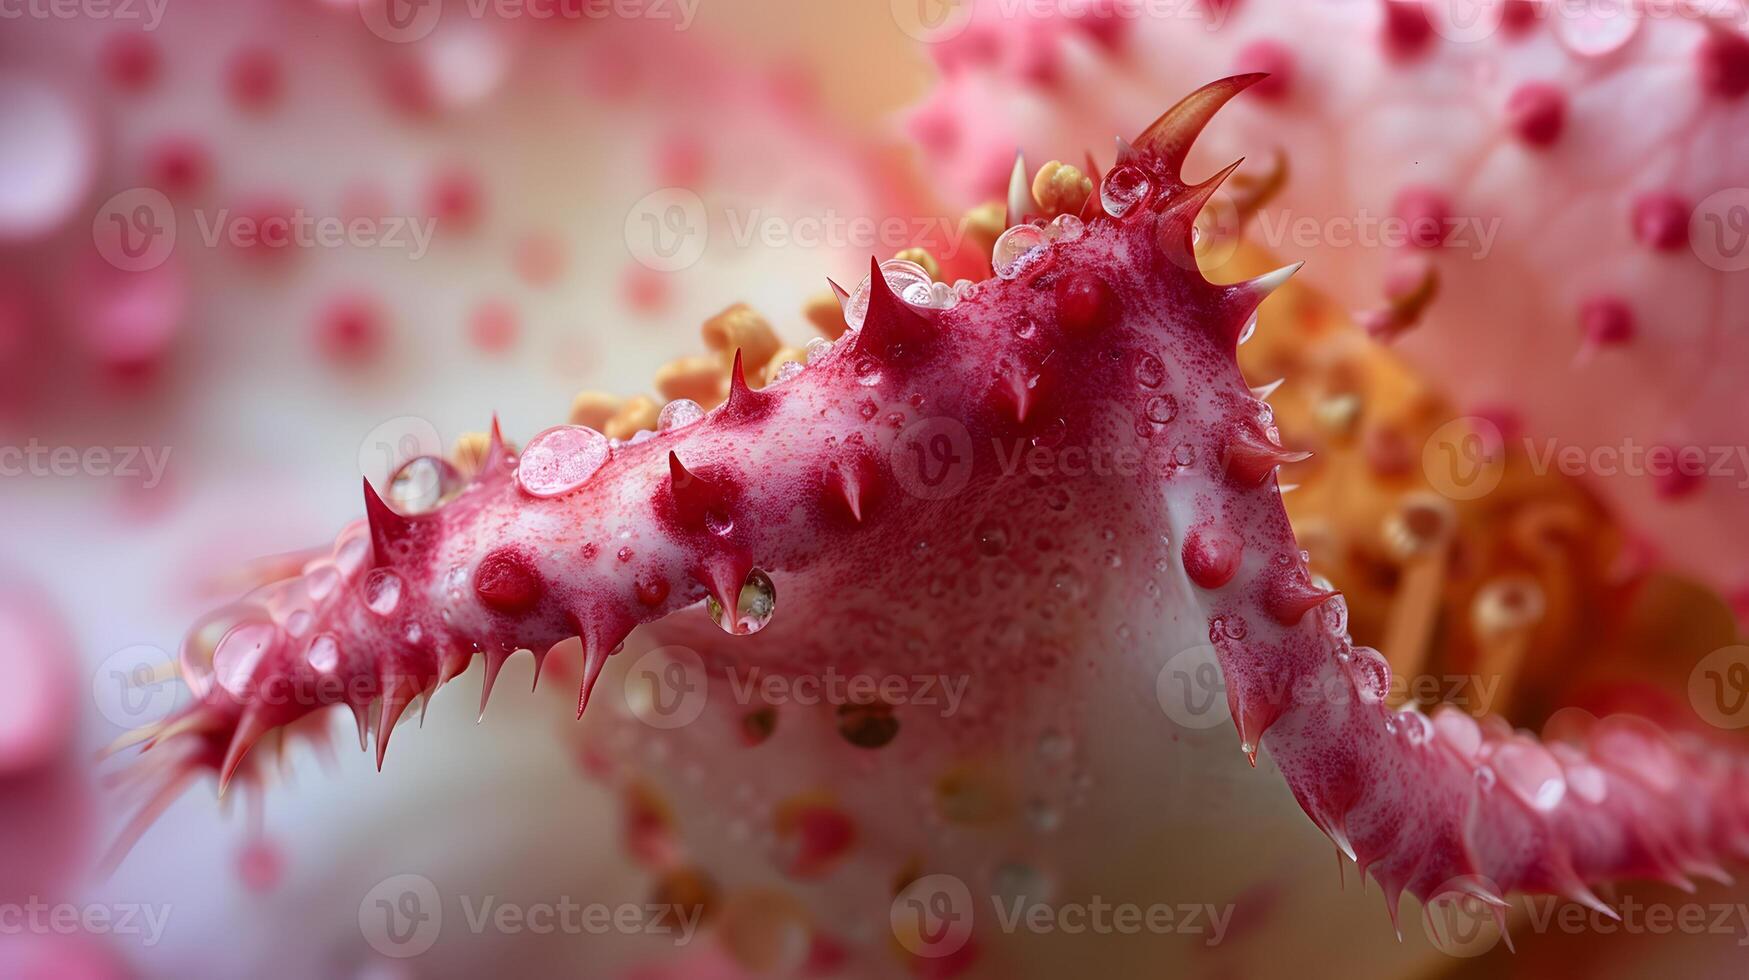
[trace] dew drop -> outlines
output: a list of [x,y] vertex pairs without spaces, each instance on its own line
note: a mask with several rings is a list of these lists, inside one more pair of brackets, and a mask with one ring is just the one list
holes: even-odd
[[1027,265],[1043,254],[1042,250],[1048,244],[1044,230],[1029,224],[1022,224],[1008,228],[996,241],[992,251],[992,266],[997,276],[1005,280],[1012,280],[1018,277]]
[[1178,411],[1178,405],[1174,396],[1168,394],[1154,396],[1148,400],[1145,406],[1146,417],[1149,421],[1159,425],[1164,425],[1171,422],[1176,418]]
[[1083,236],[1085,229],[1084,223],[1078,216],[1070,214],[1062,214],[1055,218],[1047,228],[1047,236],[1054,241],[1073,241]]
[[1073,751],[1073,740],[1066,734],[1054,728],[1042,733],[1038,743],[1038,753],[1041,759],[1052,762],[1060,762],[1068,759]]
[[681,398],[667,403],[658,414],[657,431],[666,432],[685,427],[704,418],[706,412],[695,400]]
[[762,570],[754,569],[749,574],[739,593],[736,610],[731,618],[714,596],[707,598],[707,609],[711,619],[726,632],[735,635],[748,635],[759,632],[770,622],[775,608],[775,588],[769,577]]
[[834,348],[833,342],[822,337],[814,337],[809,340],[805,347],[807,364],[814,364],[825,358]]
[[780,384],[791,380],[803,373],[804,365],[800,362],[790,360],[782,363],[771,379],[770,384]]
[[1121,217],[1135,205],[1147,197],[1151,189],[1149,178],[1140,168],[1129,163],[1115,168],[1101,180],[1100,191],[1101,202],[1105,211],[1113,217]]
[[392,475],[387,492],[387,502],[402,514],[414,515],[432,512],[460,492],[465,483],[459,472],[448,461],[436,456],[421,456],[406,462]]
[[997,557],[1008,548],[1009,538],[1007,529],[998,522],[986,521],[977,528],[976,535],[979,552],[988,557]]
[[1348,667],[1358,694],[1365,703],[1378,703],[1384,700],[1389,691],[1391,683],[1391,670],[1387,661],[1378,651],[1369,647],[1356,647]]
[[1151,353],[1143,353],[1137,358],[1133,372],[1136,382],[1144,388],[1157,388],[1165,381],[1166,375],[1165,367],[1160,358]]
[[305,575],[303,581],[306,592],[312,601],[319,603],[332,594],[340,580],[340,573],[334,565],[322,564],[311,569]]
[[608,439],[602,434],[588,427],[566,425],[550,428],[535,436],[525,449],[518,462],[517,479],[524,491],[535,497],[556,497],[577,489],[605,464],[610,454]]
[[331,673],[338,667],[339,657],[339,648],[337,640],[333,635],[325,633],[318,635],[312,639],[306,651],[306,659],[310,666],[318,672]]
[[366,578],[363,584],[363,594],[367,607],[375,614],[386,617],[392,614],[398,607],[402,597],[403,585],[401,577],[391,569],[379,568],[372,571]]
[[1633,0],[1594,0],[1579,10],[1567,11],[1553,18],[1553,28],[1559,40],[1574,53],[1583,57],[1600,58],[1622,49],[1640,30],[1642,14]]

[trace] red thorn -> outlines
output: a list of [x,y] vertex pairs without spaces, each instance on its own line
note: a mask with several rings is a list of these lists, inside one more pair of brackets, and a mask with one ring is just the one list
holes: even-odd
[[354,715],[358,734],[360,751],[366,751],[368,747],[369,709],[369,702],[359,703],[348,700],[347,705]]
[[386,686],[377,732],[376,759],[377,770],[381,771],[392,731],[414,699],[419,695],[421,687],[411,680],[401,679]]
[[1156,153],[1169,176],[1176,180],[1180,178],[1182,167],[1195,141],[1215,114],[1232,98],[1267,77],[1259,72],[1228,77],[1209,84],[1197,90],[1166,111],[1139,135],[1134,142],[1135,148]]
[[868,305],[863,325],[857,333],[855,350],[890,363],[908,352],[924,345],[931,339],[933,331],[929,320],[914,307],[902,300],[892,289],[880,267],[879,260],[871,257],[870,289]]
[[728,395],[721,411],[724,420],[745,421],[762,415],[772,406],[774,396],[768,392],[754,390],[748,385],[745,374],[741,349],[737,348],[730,374]]
[[849,293],[842,287],[832,279],[828,278],[828,284],[838,300],[842,309],[849,299]]
[[711,481],[690,472],[679,460],[677,454],[670,451],[671,495],[677,516],[684,525],[693,530],[709,530],[713,520],[723,522],[728,520],[730,499],[724,488]]
[[1253,487],[1262,485],[1281,464],[1301,461],[1310,457],[1311,453],[1289,451],[1270,441],[1252,424],[1241,422],[1234,425],[1223,453],[1224,470],[1231,481],[1242,486]]
[[873,505],[878,489],[878,480],[872,459],[863,454],[857,454],[836,460],[827,467],[824,479],[826,496],[840,505],[854,522],[861,523],[867,510]]
[[1243,72],[1264,74],[1265,78],[1254,87],[1254,94],[1259,98],[1271,101],[1278,101],[1286,97],[1291,88],[1295,73],[1294,52],[1285,44],[1272,38],[1263,38],[1250,43],[1239,51],[1236,60],[1236,67]]
[[487,704],[503,665],[507,659],[507,655],[500,652],[488,652],[485,656],[479,711],[477,722],[482,721]]
[[1335,591],[1316,588],[1299,575],[1280,577],[1269,584],[1262,597],[1262,603],[1273,620],[1284,626],[1296,625],[1306,613],[1339,594]]
[[1184,189],[1168,200],[1158,226],[1158,238],[1171,260],[1187,271],[1200,274],[1196,254],[1196,220],[1224,183],[1245,161],[1241,158],[1221,170],[1208,180]]
[[731,613],[738,608],[740,591],[753,567],[751,560],[737,555],[725,555],[712,562],[700,573],[695,573],[695,577],[723,609]]
[[419,520],[400,515],[382,500],[366,477],[363,481],[366,514],[374,550],[374,566],[401,564],[411,555],[419,532]]
[[223,796],[246,754],[272,726],[262,719],[257,708],[245,709],[232,736],[219,772],[219,795]]
[[577,708],[577,719],[582,718],[589,702],[594,687],[605,665],[609,652],[591,638],[585,641],[585,658]]
[[1264,302],[1291,279],[1305,264],[1301,261],[1248,280],[1225,286],[1222,304],[1226,321],[1221,325],[1227,342],[1236,347],[1244,333],[1245,327]]
[[498,415],[494,411],[491,421],[488,444],[477,479],[510,471],[509,453],[502,432]]

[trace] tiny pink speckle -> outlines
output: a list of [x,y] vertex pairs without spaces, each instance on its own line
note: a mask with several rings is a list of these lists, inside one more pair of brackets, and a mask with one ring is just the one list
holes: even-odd
[[610,454],[609,443],[604,435],[586,427],[569,425],[550,428],[535,436],[529,443],[518,461],[517,479],[524,491],[535,497],[557,497],[577,489],[605,464]]

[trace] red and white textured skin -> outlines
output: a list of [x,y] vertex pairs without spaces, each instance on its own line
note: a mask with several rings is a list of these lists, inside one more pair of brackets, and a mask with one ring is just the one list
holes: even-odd
[[[546,650],[581,636],[585,698],[621,642],[686,644],[711,672],[755,667],[781,676],[961,674],[969,679],[965,708],[949,719],[898,711],[900,737],[870,758],[830,736],[828,715],[781,717],[775,740],[732,760],[726,699],[674,737],[699,746],[692,781],[701,804],[737,777],[775,796],[789,779],[830,788],[857,829],[844,860],[867,863],[816,911],[854,956],[885,957],[890,878],[910,859],[972,879],[1024,831],[951,832],[920,812],[919,796],[956,759],[978,759],[1028,794],[1068,796],[1072,772],[1035,762],[1039,740],[1055,731],[1081,749],[1105,823],[1050,847],[1032,843],[1070,890],[1121,894],[1139,859],[1110,841],[1117,827],[1140,846],[1172,772],[1136,774],[1135,759],[1188,735],[1160,719],[1152,694],[1161,668],[1175,653],[1213,644],[1243,748],[1266,755],[1313,822],[1382,884],[1394,916],[1400,892],[1497,898],[1510,890],[1556,892],[1593,905],[1592,883],[1712,872],[1749,845],[1749,769],[1719,746],[1630,719],[1610,719],[1558,746],[1452,714],[1433,721],[1380,704],[1387,669],[1377,654],[1348,643],[1337,599],[1311,583],[1275,486],[1273,463],[1289,456],[1233,359],[1243,327],[1280,277],[1220,287],[1193,269],[1190,224],[1225,175],[1188,187],[1179,176],[1185,153],[1212,113],[1258,77],[1239,76],[1201,89],[1150,127],[1125,165],[1152,190],[1116,219],[1091,198],[1084,232],[1030,254],[1015,279],[991,279],[947,310],[907,306],[875,271],[866,321],[798,375],[759,392],[737,383],[727,403],[693,424],[612,446],[589,430],[562,428],[529,443],[570,449],[518,459],[496,443],[481,474],[433,512],[402,517],[366,488],[366,514],[297,577],[269,586],[195,630],[182,658],[196,701],[161,732],[143,759],[172,795],[200,772],[257,779],[262,738],[339,703],[376,722],[378,762],[407,706],[483,654],[489,673],[516,649]],[[752,636],[719,631],[696,607],[709,594],[729,607],[755,567],[775,585],[775,616]],[[1274,844],[1214,839],[1172,859],[1192,880],[1172,897],[1136,885],[1154,901],[1219,901],[1200,865]],[[1133,469],[1016,470],[1001,461],[1032,446],[1060,464],[1083,457],[1136,460]],[[1232,756],[1211,767],[1235,782],[1193,789],[1262,800],[1270,784]],[[1003,963],[1008,936],[979,932],[964,959]],[[946,485],[908,467],[916,446],[952,467]],[[1211,799],[1179,785],[1182,813],[1211,812]],[[726,846],[723,861],[762,864],[760,856]],[[1329,955],[1329,934],[1320,926],[1305,940]],[[946,433],[956,453],[935,456],[933,433]]]
[[[963,204],[1000,195],[1016,147],[1076,162],[1083,147],[1105,160],[1110,135],[1145,123],[1155,99],[1226,71],[1270,71],[1273,77],[1211,135],[1204,160],[1224,162],[1246,153],[1260,170],[1277,147],[1286,152],[1288,184],[1245,231],[1279,253],[1305,259],[1313,282],[1362,315],[1388,306],[1433,266],[1438,296],[1398,341],[1402,353],[1474,413],[1515,415],[1529,434],[1586,450],[1691,446],[1714,462],[1749,445],[1749,392],[1736,380],[1749,361],[1749,272],[1740,271],[1749,178],[1749,16],[1740,4],[1542,4],[1530,0],[1449,4],[1402,0],[1211,0],[1170,7],[1171,17],[1109,16],[1101,3],[1072,8],[1080,17],[1003,16],[994,3],[980,4],[963,32],[928,46],[940,66],[939,84],[907,120],[941,185]],[[1584,468],[1618,511],[1672,563],[1729,590],[1749,583],[1749,499],[1743,463],[1727,462],[1701,475],[1658,476],[1670,464],[1659,448],[1659,464],[1615,471],[1611,457]],[[1408,243],[1379,244],[1379,221],[1393,218],[1444,223],[1412,225]],[[1618,36],[1606,43],[1580,40],[1588,23]]]

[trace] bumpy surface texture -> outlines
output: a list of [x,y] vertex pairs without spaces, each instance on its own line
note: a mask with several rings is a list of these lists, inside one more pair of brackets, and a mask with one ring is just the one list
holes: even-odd
[[[1071,160],[1150,119],[1153,100],[1229,70],[1270,71],[1271,79],[1210,136],[1211,161],[1250,155],[1252,172],[1269,171],[1269,152],[1280,150],[1280,190],[1244,232],[1278,254],[1307,259],[1312,280],[1358,313],[1471,412],[1524,431],[1540,455],[1551,436],[1587,454],[1569,468],[1595,483],[1669,562],[1729,589],[1749,585],[1749,465],[1741,457],[1749,400],[1735,379],[1749,360],[1749,272],[1749,20],[1740,4],[1545,4],[1532,0],[1447,4],[1414,0],[1210,0],[1170,7],[1171,16],[1138,16],[1133,5],[1093,3],[1044,19],[991,2],[927,46],[941,68],[940,83],[907,120],[939,179],[966,203],[998,196],[1015,147]],[[1245,201],[1221,214],[1231,230]]]
[[[204,771],[225,782],[262,775],[262,742],[343,703],[375,734],[378,763],[408,708],[483,656],[488,680],[516,649],[582,651],[581,713],[610,656],[629,640],[649,671],[702,670],[717,701],[684,731],[699,747],[693,791],[732,770],[772,787],[803,775],[826,792],[781,806],[779,864],[790,878],[818,878],[854,859],[868,865],[819,920],[882,925],[894,890],[997,840],[1016,799],[1104,795],[1135,824],[1135,748],[1189,736],[1161,715],[1173,672],[1218,663],[1242,751],[1268,757],[1312,821],[1384,886],[1393,914],[1401,892],[1497,901],[1509,890],[1554,891],[1597,906],[1590,884],[1641,875],[1681,881],[1749,845],[1749,769],[1717,744],[1613,718],[1547,747],[1502,725],[1387,708],[1389,669],[1379,653],[1349,642],[1341,598],[1311,579],[1283,509],[1274,469],[1301,456],[1280,446],[1271,411],[1241,376],[1234,355],[1258,307],[1290,270],[1227,286],[1206,281],[1194,260],[1193,223],[1231,170],[1191,185],[1181,175],[1190,146],[1217,109],[1260,77],[1247,74],[1204,87],[1161,117],[1101,176],[1080,215],[1011,228],[996,245],[996,278],[947,288],[883,263],[845,300],[851,330],[758,390],[737,375],[725,403],[708,413],[674,402],[657,431],[615,441],[580,425],[546,430],[514,454],[496,432],[471,477],[438,460],[415,461],[384,499],[366,485],[366,516],[299,569],[196,628],[181,657],[196,703],[156,732],[142,762],[168,798]],[[789,680],[833,674],[964,679],[964,704],[950,716],[890,703],[836,714],[800,710],[735,717],[720,695],[751,670]],[[635,794],[633,830],[699,819]],[[835,956],[889,956],[891,944],[865,932],[838,935]],[[782,767],[733,756],[726,740],[784,753]],[[981,935],[935,965],[972,963],[990,938]],[[1103,782],[1082,786],[1060,761],[1074,755]],[[633,852],[674,846],[659,834],[632,835]],[[935,819],[958,827],[949,835],[917,818],[919,793]],[[1081,856],[1065,846],[1057,856],[1071,878]],[[593,747],[603,769],[627,746]],[[1213,798],[1186,795],[1187,810],[1214,808]]]

